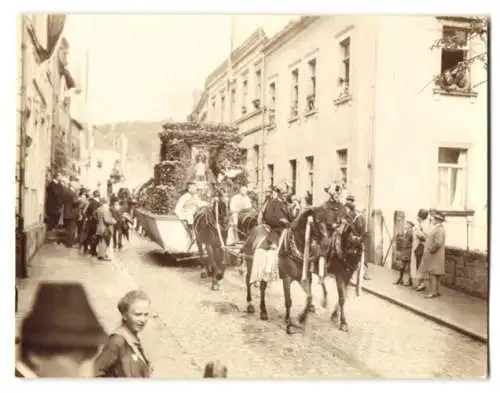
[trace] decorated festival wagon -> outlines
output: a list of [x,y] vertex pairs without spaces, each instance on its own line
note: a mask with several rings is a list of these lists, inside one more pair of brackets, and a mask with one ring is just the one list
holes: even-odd
[[193,235],[184,221],[175,214],[176,205],[190,183],[196,184],[200,198],[208,203],[214,195],[214,187],[223,188],[230,198],[243,185],[247,185],[248,177],[244,164],[245,158],[239,146],[240,138],[236,128],[220,124],[214,125],[192,122],[177,122],[163,124],[163,131],[159,133],[160,145],[159,163],[154,166],[154,177],[144,184],[138,191],[138,207],[136,211],[137,218],[146,235],[163,249],[168,256],[178,261],[198,258],[199,254]]

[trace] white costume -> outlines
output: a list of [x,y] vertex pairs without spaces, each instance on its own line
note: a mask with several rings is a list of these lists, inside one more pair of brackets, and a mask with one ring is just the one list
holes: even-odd
[[197,209],[204,204],[202,200],[197,195],[193,195],[186,191],[181,197],[177,203],[175,209],[175,213],[181,220],[185,220],[188,224],[192,225],[193,223],[194,214]]
[[244,210],[251,209],[253,205],[249,196],[238,193],[232,197],[230,202],[231,222],[230,231],[229,229],[227,244],[232,244],[239,240],[237,229],[238,217],[239,213]]

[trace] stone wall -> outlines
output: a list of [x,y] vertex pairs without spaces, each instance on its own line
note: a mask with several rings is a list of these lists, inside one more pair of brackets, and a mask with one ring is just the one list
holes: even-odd
[[446,247],[446,253],[445,270],[446,274],[443,280],[443,284],[451,288],[456,289],[477,297],[484,299],[488,299],[489,271],[489,267],[488,254],[476,251],[468,251],[461,249],[450,247]]
[[45,240],[45,224],[41,223],[26,229],[25,234],[25,256],[27,263],[31,260],[40,247],[44,244]]

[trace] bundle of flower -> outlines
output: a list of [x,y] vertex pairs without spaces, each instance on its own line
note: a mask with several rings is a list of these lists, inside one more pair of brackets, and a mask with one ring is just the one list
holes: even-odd
[[184,188],[187,180],[188,170],[187,162],[181,161],[163,161],[154,166],[154,173],[155,185],[166,185],[170,186],[174,188]]
[[141,197],[141,204],[144,209],[154,214],[161,215],[168,215],[173,213],[175,206],[181,195],[182,191],[165,185],[159,185],[146,189],[144,193]]
[[234,167],[222,173],[225,175],[222,179],[221,182],[222,187],[225,189],[229,196],[236,194],[239,190],[241,186],[248,186],[248,173],[244,167],[238,166],[239,167]]
[[[159,133],[160,140],[167,145],[174,145],[176,141],[184,143],[189,147],[199,145],[216,148],[228,144],[238,144],[242,138],[238,135],[237,128],[220,124],[209,124],[193,122],[181,122],[179,123],[165,123],[163,126],[164,130]],[[168,147],[162,145],[162,151],[168,150]],[[162,161],[166,157],[161,157]]]

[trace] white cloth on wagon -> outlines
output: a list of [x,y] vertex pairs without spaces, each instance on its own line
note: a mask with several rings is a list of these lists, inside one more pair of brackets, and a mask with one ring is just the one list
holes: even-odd
[[252,268],[250,278],[250,285],[263,281],[270,282],[277,281],[279,278],[279,260],[278,256],[288,229],[284,229],[281,235],[276,249],[266,250],[260,248],[259,244],[254,252]]
[[181,197],[177,203],[175,209],[175,213],[179,219],[187,221],[188,224],[191,225],[193,224],[194,214],[197,209],[205,204],[198,195],[193,195],[186,191]]
[[238,193],[234,195],[231,199],[230,204],[230,210],[231,216],[230,225],[227,237],[227,244],[232,244],[236,243],[239,239],[237,228],[239,212],[253,208],[252,207],[252,203],[250,197]]

